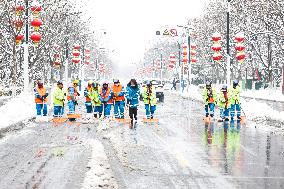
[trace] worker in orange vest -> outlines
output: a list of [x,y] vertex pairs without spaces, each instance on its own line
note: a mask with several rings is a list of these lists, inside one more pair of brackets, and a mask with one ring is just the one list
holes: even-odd
[[108,118],[110,117],[111,107],[113,104],[112,92],[110,86],[109,88],[109,83],[106,81],[104,81],[101,90],[100,88],[99,98],[102,103],[103,103],[103,107],[104,115],[107,119]]
[[37,83],[37,85],[34,89],[35,101],[36,105],[37,115],[38,117],[44,115],[42,116],[47,116],[47,98],[49,94],[46,88],[47,87],[44,87],[43,83],[40,79]]
[[122,119],[124,119],[124,115],[125,99],[124,94],[125,96],[125,91],[123,86],[121,85],[119,80],[117,79],[115,79],[113,80],[114,84],[112,88],[112,95],[114,102],[114,112],[115,118]]

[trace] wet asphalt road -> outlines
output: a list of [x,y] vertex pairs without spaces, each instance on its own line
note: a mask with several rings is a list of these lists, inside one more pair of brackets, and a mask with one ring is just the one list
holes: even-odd
[[39,124],[29,123],[23,130],[7,133],[0,140],[0,188],[81,188],[83,184],[86,173],[89,169],[88,164],[90,160],[92,150],[86,140],[97,139],[103,144],[113,176],[115,180],[108,179],[100,187],[96,185],[92,188],[116,188],[116,183],[118,188],[196,188],[284,188],[284,140],[283,133],[257,127],[250,123],[243,124],[235,122],[226,124],[222,123],[205,124],[202,120],[203,116],[203,106],[198,102],[178,98],[173,94],[166,94],[165,104],[159,104],[156,117],[160,119],[159,123],[144,124],[140,121],[144,113],[143,106],[139,111],[139,120],[137,130],[130,130],[127,125],[120,124],[113,122],[109,123],[81,124],[68,123],[57,125],[50,123]]

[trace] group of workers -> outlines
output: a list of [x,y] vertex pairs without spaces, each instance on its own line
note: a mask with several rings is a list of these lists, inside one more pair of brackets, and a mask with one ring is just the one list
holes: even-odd
[[206,82],[206,86],[203,91],[203,98],[205,105],[205,114],[207,118],[213,118],[214,116],[215,110],[215,106],[218,105],[219,111],[220,113],[220,117],[219,121],[229,121],[231,116],[231,120],[234,120],[235,116],[235,112],[237,115],[237,119],[241,121],[241,110],[240,95],[241,89],[239,85],[239,81],[234,79],[232,88],[228,89],[226,85],[222,86],[222,87],[219,93],[217,95],[216,89],[213,87],[211,82]]
[[[105,81],[101,85],[93,80],[89,80],[87,86],[84,91],[85,104],[87,116],[85,117],[90,118],[93,116],[96,118],[104,117],[109,119],[112,107],[114,107],[114,117],[118,119],[124,119],[126,106],[129,108],[129,115],[131,119],[131,123],[133,124],[137,122],[137,110],[139,103],[140,96],[141,94],[144,101],[147,119],[153,119],[157,104],[155,88],[149,80],[143,88],[142,92],[140,94],[140,87],[135,79],[131,79],[125,89],[118,79],[114,79],[112,85]],[[53,100],[54,113],[54,117],[61,117],[64,113],[65,102],[67,101],[69,115],[75,114],[76,107],[78,104],[78,99],[80,95],[77,88],[79,83],[79,80],[74,80],[71,85],[68,86],[67,90],[63,90],[63,81],[58,81],[52,96]],[[38,116],[47,116],[47,98],[49,93],[41,81],[38,81],[37,85],[34,89],[36,107]]]

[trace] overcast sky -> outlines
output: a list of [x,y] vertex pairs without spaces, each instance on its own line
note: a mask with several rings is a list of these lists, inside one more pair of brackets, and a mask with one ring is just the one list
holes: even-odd
[[99,28],[105,28],[108,34],[109,44],[112,50],[114,50],[113,58],[118,65],[128,65],[132,62],[136,62],[141,59],[145,48],[149,42],[154,36],[156,29],[164,25],[177,25],[175,24],[186,25],[186,18],[191,18],[200,15],[201,9],[201,5],[200,0],[139,0],[87,0],[88,2],[89,14],[92,15],[95,25]]

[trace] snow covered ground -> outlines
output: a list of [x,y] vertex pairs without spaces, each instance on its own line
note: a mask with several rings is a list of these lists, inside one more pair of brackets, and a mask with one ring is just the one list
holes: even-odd
[[[246,115],[249,120],[253,120],[261,118],[269,118],[273,120],[278,120],[284,122],[284,111],[278,111],[274,109],[267,104],[263,102],[260,102],[254,99],[249,100],[241,99],[242,107]],[[259,91],[248,91],[242,92],[242,97],[249,97],[254,98],[252,97],[271,100],[281,99],[282,102],[284,102],[284,95],[283,95],[279,92],[274,91],[270,90],[261,90]],[[203,101],[201,89],[200,89],[196,86],[192,85],[189,89],[189,92],[183,92],[185,93],[177,92],[176,92],[184,98],[189,98],[200,101]]]
[[262,89],[260,90],[251,90],[243,91],[242,94],[243,97],[257,98],[262,99],[277,101],[284,102],[284,96],[281,91],[282,90],[268,89]]
[[23,94],[11,99],[4,105],[0,107],[1,122],[0,123],[0,129],[2,129],[19,122],[30,118],[34,116],[35,116],[35,111],[34,99],[33,95],[32,95]]

